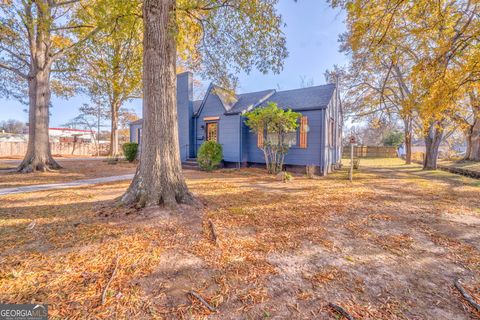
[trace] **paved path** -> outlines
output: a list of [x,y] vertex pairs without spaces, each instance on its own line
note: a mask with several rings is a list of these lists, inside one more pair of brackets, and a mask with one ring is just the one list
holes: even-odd
[[52,184],[36,185],[25,186],[12,188],[6,188],[0,189],[0,196],[5,195],[10,195],[14,194],[31,192],[49,190],[71,188],[76,187],[80,187],[97,184],[117,181],[126,180],[131,180],[135,174],[129,174],[127,175],[115,176],[105,177],[90,179],[80,180],[69,182]]

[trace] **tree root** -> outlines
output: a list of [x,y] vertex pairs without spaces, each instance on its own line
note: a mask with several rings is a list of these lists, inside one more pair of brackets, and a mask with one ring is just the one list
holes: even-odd
[[30,173],[38,171],[41,172],[51,172],[55,170],[62,169],[62,167],[52,158],[49,159],[45,161],[39,160],[38,158],[32,157],[30,158],[25,158],[19,166],[17,167],[16,171],[20,173]]
[[480,312],[480,304],[476,302],[473,298],[463,287],[460,282],[458,278],[457,278],[454,283],[454,284],[456,288],[462,295],[467,302],[478,311]]
[[330,307],[336,311],[337,312],[344,317],[349,320],[355,320],[346,310],[339,306],[335,304],[331,303],[329,303],[329,307]]
[[218,311],[217,310],[217,309],[211,305],[196,292],[192,290],[188,292],[188,293],[197,299],[203,304],[212,312]]

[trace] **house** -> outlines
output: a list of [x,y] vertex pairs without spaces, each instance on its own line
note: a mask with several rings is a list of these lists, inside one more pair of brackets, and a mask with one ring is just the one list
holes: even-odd
[[[259,138],[245,124],[244,113],[253,109],[265,106],[269,102],[276,102],[280,108],[289,108],[302,114],[299,128],[292,138],[292,145],[285,159],[285,166],[305,170],[305,165],[313,165],[317,167],[317,173],[324,175],[331,171],[333,166],[341,160],[342,111],[338,92],[335,85],[331,84],[285,91],[278,91],[274,89],[242,94],[232,94],[228,91],[211,83],[202,100],[194,101],[193,96],[192,74],[187,72],[177,75],[177,103],[180,149],[180,155],[183,162],[196,157],[197,152],[201,144],[207,140],[215,140],[223,146],[223,161],[226,166],[247,166],[265,163],[263,152],[258,146]],[[141,149],[141,136],[143,119],[130,123],[130,136],[131,142],[138,142]]]
[[70,142],[83,143],[92,143],[95,139],[95,132],[90,130],[86,130],[67,128],[49,128],[49,136],[50,142],[59,142],[66,143]]

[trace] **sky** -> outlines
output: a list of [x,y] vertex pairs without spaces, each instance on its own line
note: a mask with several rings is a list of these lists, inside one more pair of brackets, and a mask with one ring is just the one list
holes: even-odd
[[[280,0],[278,9],[283,18],[286,25],[283,29],[286,36],[289,55],[284,64],[284,70],[279,74],[270,74],[264,75],[258,72],[253,72],[239,75],[240,82],[239,93],[258,91],[269,89],[285,90],[299,88],[303,77],[306,82],[311,82],[315,85],[325,84],[324,72],[336,65],[346,65],[348,61],[344,54],[339,52],[338,36],[346,30],[344,22],[345,14],[338,10],[331,9],[324,0]],[[78,114],[78,108],[89,101],[85,95],[77,95],[67,100],[53,97],[50,122],[50,127],[60,127]],[[14,100],[0,99],[0,120],[15,119],[26,122],[28,117],[23,110],[28,107]],[[141,117],[141,100],[136,100],[124,106],[133,109]]]

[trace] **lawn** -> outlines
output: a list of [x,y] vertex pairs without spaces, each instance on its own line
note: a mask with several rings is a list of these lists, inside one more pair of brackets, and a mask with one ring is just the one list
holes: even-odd
[[95,178],[112,176],[129,174],[135,172],[136,165],[122,160],[115,165],[108,164],[106,160],[81,160],[61,159],[56,160],[64,168],[50,172],[37,172],[26,175],[21,173],[12,172],[12,170],[4,170],[8,168],[15,168],[15,164],[0,161],[0,188],[8,188],[31,185],[68,182],[78,180]]
[[[339,315],[327,305],[331,302],[340,305],[357,319],[472,319],[479,316],[462,298],[452,284],[459,277],[465,288],[480,302],[480,183],[476,180],[440,171],[423,172],[418,165],[405,166],[397,159],[363,160],[351,184],[344,170],[314,181],[298,175],[292,182],[282,183],[258,169],[224,170],[211,173],[186,171],[188,185],[202,204],[199,208],[183,207],[176,212],[154,209],[145,210],[140,213],[114,207],[114,199],[122,194],[128,186],[128,182],[111,183],[91,187],[40,192],[0,197],[0,301],[13,303],[48,302],[51,319],[78,318],[207,319],[338,319]],[[210,311],[198,300],[186,293],[192,289],[218,310]],[[209,220],[213,224],[218,242],[213,242]]]

